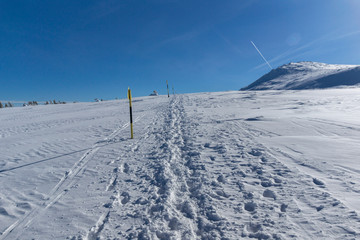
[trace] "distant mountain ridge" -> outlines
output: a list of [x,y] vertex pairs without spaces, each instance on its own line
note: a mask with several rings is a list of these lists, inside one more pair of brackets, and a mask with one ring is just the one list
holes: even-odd
[[248,86],[241,89],[242,90],[290,90],[313,89],[330,88],[340,86],[350,86],[360,84],[360,65],[346,65],[328,64],[316,62],[299,62],[297,63],[291,63],[284,65],[272,70]]

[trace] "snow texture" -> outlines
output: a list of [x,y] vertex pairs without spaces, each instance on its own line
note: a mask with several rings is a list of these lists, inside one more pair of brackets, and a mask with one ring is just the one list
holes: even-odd
[[335,90],[236,92],[205,93],[184,95],[134,98],[133,105],[135,139],[130,139],[128,105],[126,100],[2,109],[0,117],[0,239],[173,239],[360,239],[360,161],[360,89],[337,89]]
[[297,63],[289,63],[271,71],[257,80],[253,83],[246,87],[240,90],[292,90],[315,89],[320,89],[343,86],[350,86],[360,84],[360,66],[356,65],[339,65],[311,62],[299,62]]

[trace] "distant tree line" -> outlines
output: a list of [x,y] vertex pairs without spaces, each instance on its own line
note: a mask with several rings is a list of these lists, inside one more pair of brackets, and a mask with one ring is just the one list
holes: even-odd
[[45,105],[54,104],[66,104],[66,102],[53,100],[52,101],[50,100],[51,101],[47,101],[46,100]]
[[[45,105],[54,104],[65,104],[67,103],[63,101],[49,100],[51,101],[47,101],[46,100]],[[28,103],[24,103],[23,106],[34,106],[38,105],[38,102],[36,101],[29,101]]]
[[[66,102],[64,101],[49,100],[51,101],[47,101],[46,100],[45,105],[54,104],[66,104]],[[0,108],[3,108],[14,107],[14,106],[11,102],[3,103],[0,100]],[[37,101],[30,101],[28,102],[23,104],[23,106],[34,106],[39,105]]]
[[34,106],[38,105],[38,102],[36,101],[29,101],[28,103],[24,103],[23,106]]
[[0,102],[0,108],[4,108],[13,107],[13,105],[11,102],[5,103],[4,106],[2,102]]

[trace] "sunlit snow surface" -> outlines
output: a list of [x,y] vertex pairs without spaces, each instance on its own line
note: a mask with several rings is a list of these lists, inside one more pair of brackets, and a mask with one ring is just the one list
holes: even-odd
[[316,89],[314,88],[320,89],[343,86],[351,86],[360,84],[360,65],[347,65],[329,64],[314,62],[299,62],[297,63],[290,63],[274,69],[257,80],[255,82],[244,88],[244,90],[293,90]]
[[360,89],[334,89],[330,90],[240,92],[226,92],[135,98],[133,103],[135,139],[129,139],[128,106],[125,100],[102,102],[0,109],[0,239],[251,239],[360,239]]

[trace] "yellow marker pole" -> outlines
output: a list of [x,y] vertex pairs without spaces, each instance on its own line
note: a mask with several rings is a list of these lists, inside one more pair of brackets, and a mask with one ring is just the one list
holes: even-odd
[[131,91],[129,87],[128,90],[127,96],[129,100],[129,104],[130,116],[130,121],[131,135],[131,139],[133,139],[133,124],[132,109],[132,102]]

